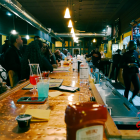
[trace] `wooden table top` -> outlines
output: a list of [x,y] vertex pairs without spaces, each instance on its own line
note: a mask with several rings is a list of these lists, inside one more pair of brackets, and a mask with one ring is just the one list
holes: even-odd
[[[21,88],[28,84],[29,82],[28,80],[24,85],[17,88],[18,86],[12,89],[9,96],[6,97],[0,101],[0,140],[27,140],[25,139],[35,140],[39,139],[40,140],[66,140],[66,125],[64,121],[64,115],[66,107],[71,101],[69,101],[69,96],[74,95],[73,97],[73,101],[71,102],[78,102],[79,100],[79,91],[75,92],[76,93],[64,92],[61,96],[53,97],[49,97],[49,102],[45,102],[44,104],[17,104],[17,100],[21,97],[26,96],[37,96],[37,94],[34,94],[28,90],[22,90]],[[18,124],[16,120],[15,119],[20,113],[24,113],[27,109],[49,109],[47,108],[51,109],[50,118],[51,119],[47,122],[31,122],[29,131],[23,132],[18,128]],[[60,73],[56,73],[50,74],[50,77],[55,78],[64,79],[63,83],[62,85],[79,87],[79,78],[78,73],[70,72],[62,72]],[[53,91],[57,91],[55,90],[49,90],[49,92]]]
[[[26,96],[37,96],[37,94],[34,94],[28,90],[22,90],[23,87],[29,84],[29,80],[19,85],[9,91],[6,92],[0,96],[0,140],[24,140],[28,139],[33,140],[66,140],[66,125],[64,121],[65,110],[67,105],[72,102],[73,103],[75,103],[79,101],[79,91],[75,92],[76,93],[67,92],[63,92],[63,94],[59,96],[55,97],[49,97],[49,102],[45,102],[44,104],[17,104],[17,100],[21,97]],[[29,131],[23,132],[18,128],[17,120],[16,122],[15,118],[20,114],[23,113],[28,109],[49,109],[47,108],[51,109],[50,118],[51,119],[47,122],[31,122]],[[51,76],[49,77],[59,79],[64,79],[62,85],[79,87],[79,77],[78,73],[74,72],[73,73],[71,69],[70,72],[53,73],[49,75]],[[111,117],[108,112],[108,119],[105,125],[106,127],[105,132],[111,137],[121,137],[121,131],[118,130]],[[91,80],[91,77],[90,80],[90,85],[92,90],[91,91],[99,103],[104,104],[95,86]],[[104,136],[103,140],[107,140],[105,133],[104,132]],[[72,101],[68,99],[72,94],[73,96],[72,97]],[[123,134],[128,136],[126,132],[122,131]],[[49,90],[49,92],[55,91],[57,90]]]

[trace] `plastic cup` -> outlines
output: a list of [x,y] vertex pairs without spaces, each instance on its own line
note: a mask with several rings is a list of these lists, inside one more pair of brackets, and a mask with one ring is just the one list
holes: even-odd
[[48,77],[44,77],[40,78],[40,77],[36,79],[37,81],[38,97],[44,97],[48,98],[49,86],[50,78]]
[[64,60],[63,62],[61,59],[60,64],[61,62],[61,67],[63,67]]
[[16,117],[16,119],[18,123],[19,128],[23,129],[27,129],[30,128],[30,121],[32,117],[31,115],[27,114],[22,114],[24,115],[20,115]]

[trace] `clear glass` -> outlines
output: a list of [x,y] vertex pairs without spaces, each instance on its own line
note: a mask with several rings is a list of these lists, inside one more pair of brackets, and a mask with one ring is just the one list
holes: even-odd
[[40,77],[36,78],[37,87],[38,91],[38,97],[44,97],[48,98],[49,88],[50,78],[48,77]]
[[50,71],[42,71],[42,77],[49,77]]
[[37,82],[36,84],[36,78],[40,77],[41,76],[39,64],[29,64],[30,68],[30,82],[33,86],[33,89],[31,90],[30,91],[34,93],[36,93],[37,92],[36,87]]
[[80,87],[79,100],[81,102],[86,102],[90,101],[91,93],[89,90],[89,84],[88,80],[80,80]]

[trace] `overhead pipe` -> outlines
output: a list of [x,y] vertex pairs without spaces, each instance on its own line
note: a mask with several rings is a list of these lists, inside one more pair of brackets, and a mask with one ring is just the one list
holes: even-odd
[[13,13],[18,16],[22,19],[24,20],[39,30],[41,30],[43,32],[48,34],[52,37],[53,37],[59,41],[63,42],[63,40],[59,37],[58,37],[53,33],[55,32],[53,32],[49,29],[45,27],[44,26],[41,22],[36,19],[35,17],[25,10],[19,2],[15,0],[0,0],[0,5],[1,5]]
[[[103,37],[108,36],[104,33],[99,33],[101,34],[97,33],[75,33],[75,36],[80,37]],[[54,33],[59,37],[72,37],[72,34],[70,33]]]

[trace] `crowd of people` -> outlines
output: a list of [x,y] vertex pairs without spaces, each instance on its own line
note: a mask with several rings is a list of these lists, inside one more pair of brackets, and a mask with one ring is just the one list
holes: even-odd
[[[6,69],[7,73],[11,70],[15,72],[17,75],[19,83],[21,81],[26,81],[22,79],[24,79],[28,80],[30,75],[29,61],[31,63],[38,63],[40,67],[41,71],[48,71],[52,72],[53,70],[53,68],[57,68],[59,65],[59,63],[60,61],[65,59],[68,51],[65,48],[62,53],[60,50],[56,50],[54,54],[52,53],[50,48],[48,44],[45,42],[41,41],[40,37],[39,36],[35,36],[33,41],[27,45],[27,40],[24,38],[20,38],[22,37],[18,34],[11,34],[9,37],[9,39],[5,40],[5,44],[2,47],[2,54],[0,59],[0,63],[3,68]],[[11,86],[10,85],[9,77],[7,77],[7,85]]]
[[[1,63],[2,67],[6,69],[7,73],[11,70],[12,70],[16,73],[18,77],[18,81],[20,81],[24,79],[28,80],[30,75],[29,61],[31,63],[38,63],[40,67],[41,71],[48,71],[52,72],[53,68],[57,68],[59,66],[59,62],[67,57],[68,51],[69,50],[65,49],[61,52],[57,49],[53,54],[48,44],[45,42],[41,41],[39,36],[35,36],[33,41],[27,45],[27,40],[23,38],[23,40],[19,34],[14,34],[16,35],[10,34],[9,39],[5,40],[5,44],[2,47],[2,52],[0,60],[0,65]],[[140,63],[139,65],[138,53],[135,51],[136,47],[133,40],[131,40],[128,44],[127,51],[122,54],[124,55],[121,54],[121,50],[118,49],[112,57],[113,60],[112,71],[109,78],[111,79],[112,78],[114,74],[114,70],[116,69],[115,80],[117,83],[117,79],[118,73],[120,68],[123,68],[123,77],[125,88],[124,96],[128,99],[128,94],[130,89],[131,83],[132,81],[134,88],[133,94],[129,101],[132,103],[132,99],[138,94],[139,90],[139,80],[138,76],[139,70]],[[102,70],[101,65],[101,58],[104,58],[105,56],[103,52],[99,52],[99,47],[97,47],[93,50],[92,50],[90,54],[86,55],[86,57],[91,57],[93,65],[101,70]],[[7,85],[10,85],[9,80],[9,78],[7,78]]]

